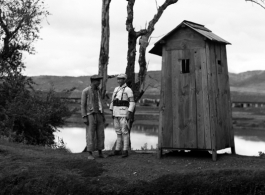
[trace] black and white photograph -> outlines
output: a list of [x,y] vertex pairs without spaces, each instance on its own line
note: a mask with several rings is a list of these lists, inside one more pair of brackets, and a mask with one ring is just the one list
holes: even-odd
[[84,195],[88,194],[151,195],[173,194],[182,195],[256,195],[265,194],[265,0],[75,0],[0,0],[0,195]]

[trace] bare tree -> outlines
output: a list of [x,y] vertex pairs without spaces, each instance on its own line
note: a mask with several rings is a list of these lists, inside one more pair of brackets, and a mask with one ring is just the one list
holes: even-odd
[[102,9],[101,28],[101,44],[100,48],[99,65],[99,72],[98,70],[99,75],[103,76],[101,93],[103,98],[105,97],[107,81],[108,79],[108,73],[109,53],[109,41],[110,35],[109,16],[109,11],[111,0],[102,0]]
[[[128,0],[127,8],[127,12],[126,29],[128,32],[128,43],[127,62],[126,73],[128,76],[127,84],[133,89],[136,101],[140,99],[144,92],[144,83],[146,75],[147,70],[146,53],[146,47],[147,49],[149,39],[154,30],[155,25],[159,20],[165,10],[169,6],[178,2],[178,0],[166,0],[161,6],[157,7],[157,12],[152,19],[148,24],[147,28],[136,31],[133,25],[134,13],[134,8],[135,0]],[[137,38],[141,37],[140,41],[139,58],[138,60],[140,69],[138,76],[138,81],[139,82],[135,83],[135,66],[136,50]]]
[[[154,27],[162,15],[165,9],[170,5],[179,1],[177,0],[165,0],[164,4],[157,8],[157,12],[149,23],[147,28],[136,31],[133,26],[134,12],[134,8],[135,0],[128,0],[127,8],[127,12],[126,29],[128,32],[128,43],[127,62],[126,73],[128,77],[127,81],[127,85],[131,87],[133,91],[135,97],[135,101],[138,101],[144,93],[143,87],[146,75],[147,70],[147,66],[145,54],[146,54],[146,49],[148,45],[148,40],[154,30]],[[140,53],[138,63],[139,61],[140,70],[138,76],[138,81],[139,82],[135,83],[135,68],[136,50],[137,38],[141,37],[140,44]],[[133,123],[133,119],[130,123],[130,127]],[[116,143],[116,141],[112,149],[114,150]]]

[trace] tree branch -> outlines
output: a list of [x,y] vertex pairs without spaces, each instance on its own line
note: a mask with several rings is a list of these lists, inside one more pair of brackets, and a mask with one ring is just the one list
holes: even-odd
[[137,32],[135,32],[135,35],[137,38],[144,35],[148,33],[149,32],[145,29],[143,29]]
[[153,18],[149,23],[148,28],[147,28],[149,36],[150,36],[154,29],[154,27],[157,22],[160,18],[164,11],[168,6],[177,2],[179,1],[177,0],[165,0],[164,4],[159,7],[156,16],[155,14]]
[[8,35],[9,37],[10,33],[7,26],[4,22],[2,17],[2,13],[3,13],[1,9],[0,10],[0,26],[2,27],[6,34],[7,37]]
[[134,32],[133,23],[134,15],[134,11],[133,7],[134,9],[135,0],[126,0],[128,1],[127,8],[127,13],[126,26],[126,30],[129,32]]
[[[264,0],[260,0],[258,1],[258,0],[245,0],[246,2],[251,2],[256,4],[262,7],[263,9],[265,9],[265,6],[263,5],[265,1]],[[259,2],[259,1],[261,1]],[[261,2],[261,3],[260,3]]]

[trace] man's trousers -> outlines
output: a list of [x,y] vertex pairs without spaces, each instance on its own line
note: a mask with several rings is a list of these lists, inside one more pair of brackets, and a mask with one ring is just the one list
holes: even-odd
[[121,150],[122,148],[121,149],[122,143],[122,139],[123,141],[123,149],[124,151],[129,149],[130,141],[130,125],[128,120],[124,117],[114,117],[114,127],[117,134],[117,139],[116,146],[115,150]]
[[103,115],[100,113],[95,113],[88,115],[89,124],[90,125],[86,126],[86,135],[87,151],[91,151],[90,152],[98,150],[103,150],[104,148],[104,141],[105,137],[104,132],[104,128]]

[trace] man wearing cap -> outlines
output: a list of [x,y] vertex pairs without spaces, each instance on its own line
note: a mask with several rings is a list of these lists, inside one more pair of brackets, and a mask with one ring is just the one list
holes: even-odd
[[83,90],[82,92],[81,101],[81,112],[83,120],[86,125],[86,142],[88,154],[88,159],[93,161],[94,157],[92,153],[92,152],[98,150],[98,154],[100,158],[103,158],[102,150],[104,149],[104,138],[105,140],[104,131],[104,124],[105,120],[103,107],[101,95],[99,91],[100,79],[101,81],[102,77],[97,75],[94,75],[90,77],[91,83],[91,85]]
[[127,86],[125,82],[127,78],[127,74],[121,74],[117,76],[117,79],[119,86],[115,88],[112,96],[112,100],[110,106],[110,110],[112,111],[114,120],[114,126],[117,136],[116,147],[114,153],[114,155],[119,155],[119,151],[121,150],[122,140],[123,138],[123,152],[122,156],[123,158],[128,157],[128,152],[130,140],[130,133],[129,135],[130,127],[130,120],[132,120],[133,114],[133,113],[135,106],[134,98],[132,90]]

